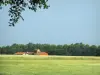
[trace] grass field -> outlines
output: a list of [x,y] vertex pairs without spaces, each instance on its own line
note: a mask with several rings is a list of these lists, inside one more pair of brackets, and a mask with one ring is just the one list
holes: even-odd
[[19,55],[0,55],[0,75],[100,75],[100,57],[81,57],[77,56],[79,57],[73,56],[74,57],[68,56],[39,56],[25,55],[27,56]]

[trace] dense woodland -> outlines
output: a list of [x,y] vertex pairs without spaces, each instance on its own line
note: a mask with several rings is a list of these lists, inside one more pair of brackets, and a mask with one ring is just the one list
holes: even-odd
[[32,52],[36,50],[36,49],[40,49],[41,51],[45,51],[46,52],[50,55],[59,55],[74,56],[100,56],[100,46],[92,45],[91,46],[87,44],[80,43],[70,44],[71,45],[66,44],[62,45],[48,44],[37,44],[29,43],[25,45],[23,44],[14,44],[10,46],[4,46],[0,47],[0,54],[13,54],[17,52],[28,52],[26,51],[31,52]]

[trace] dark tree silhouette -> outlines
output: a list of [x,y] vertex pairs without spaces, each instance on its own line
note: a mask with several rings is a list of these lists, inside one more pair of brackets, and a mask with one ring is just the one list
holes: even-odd
[[22,20],[24,20],[22,16],[21,15],[22,12],[26,10],[24,9],[27,8],[34,11],[35,13],[38,8],[42,9],[40,8],[47,9],[48,9],[49,6],[47,4],[48,0],[0,0],[0,9],[2,9],[2,6],[8,6],[6,5],[10,6],[10,8],[8,12],[9,12],[10,19],[9,22],[9,26],[15,26],[15,25],[21,17]]

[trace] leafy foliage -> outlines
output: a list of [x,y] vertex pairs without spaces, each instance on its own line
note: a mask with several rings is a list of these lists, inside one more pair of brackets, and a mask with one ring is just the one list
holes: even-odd
[[27,8],[34,11],[35,13],[38,8],[42,9],[40,8],[47,9],[48,9],[49,6],[47,4],[48,0],[0,0],[0,7],[1,9],[3,5],[8,6],[6,5],[10,5],[9,14],[10,18],[11,17],[9,21],[9,26],[15,26],[15,25],[21,17],[22,20],[24,20],[22,16],[21,15],[22,12],[26,10],[24,9]]
[[23,44],[14,44],[10,46],[4,46],[0,47],[0,54],[14,54],[16,52],[27,52],[27,51],[31,52],[35,52],[37,50],[35,49],[40,49],[41,51],[45,51],[46,52],[50,55],[60,55],[75,56],[100,56],[100,46],[94,46],[96,45],[89,46],[88,44],[78,43],[67,45],[68,44],[63,45],[59,45],[49,44],[37,44],[29,43],[25,45]]

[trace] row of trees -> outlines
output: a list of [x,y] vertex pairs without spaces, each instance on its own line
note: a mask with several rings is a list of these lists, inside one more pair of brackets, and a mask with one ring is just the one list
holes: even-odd
[[4,46],[0,47],[0,54],[13,54],[17,52],[25,52],[30,51],[28,52],[33,52],[34,50],[39,48],[41,51],[45,51],[46,52],[50,55],[59,55],[74,56],[100,56],[100,46],[91,45],[93,46],[91,46],[87,44],[80,43],[70,44],[71,45],[66,44],[62,45],[48,44],[37,44],[29,43],[25,45],[23,44],[14,44],[10,46]]

